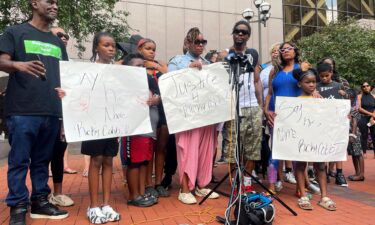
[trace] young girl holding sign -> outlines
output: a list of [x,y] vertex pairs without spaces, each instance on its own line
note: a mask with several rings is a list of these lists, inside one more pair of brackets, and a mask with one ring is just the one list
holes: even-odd
[[[298,85],[301,89],[301,93],[300,97],[313,98],[313,94],[316,89],[317,72],[312,69],[308,69],[304,71],[300,69],[293,70],[293,77],[298,81]],[[327,195],[327,182],[324,162],[315,162],[314,165],[315,169],[318,175],[318,181],[320,186],[321,194],[321,199],[318,204],[320,206],[330,211],[336,211],[336,205]],[[313,208],[306,193],[305,188],[305,182],[306,178],[305,174],[307,162],[296,162],[296,175],[298,188],[301,196],[298,202],[299,207],[305,210],[312,210]]]
[[[162,178],[165,159],[166,149],[169,134],[165,115],[163,105],[159,103],[158,107],[159,113],[159,120],[157,134],[157,139],[155,147],[155,189],[152,185],[152,174],[154,165],[153,160],[149,163],[148,168],[146,182],[146,193],[152,194],[156,197],[169,197],[170,195],[168,191],[161,185]],[[157,83],[161,75],[168,72],[168,68],[166,64],[162,62],[155,60],[156,44],[153,40],[149,39],[141,39],[138,43],[138,50],[140,54],[144,57],[144,65],[146,68],[148,75],[151,75]]]
[[[109,138],[105,139],[88,141],[83,141],[81,149],[82,154],[90,156],[90,163],[88,175],[90,198],[90,205],[87,210],[87,216],[90,222],[94,224],[103,224],[108,222],[119,221],[120,219],[120,214],[115,211],[109,204],[110,194],[111,191],[113,159],[118,153],[118,138]],[[104,32],[100,32],[95,34],[93,41],[93,46],[92,50],[93,54],[91,61],[95,63],[111,64],[114,57],[116,48],[115,45],[115,40],[111,34]],[[99,207],[98,197],[100,173],[100,168],[102,168],[103,205]],[[61,89],[57,89],[60,98],[66,96],[65,91]]]

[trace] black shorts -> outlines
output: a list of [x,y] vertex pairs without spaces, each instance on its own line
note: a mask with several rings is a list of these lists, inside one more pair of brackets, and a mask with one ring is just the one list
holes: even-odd
[[114,157],[118,154],[119,146],[118,139],[116,138],[111,138],[107,139],[93,140],[88,141],[84,141],[82,142],[81,151],[82,154],[92,156],[101,156]]

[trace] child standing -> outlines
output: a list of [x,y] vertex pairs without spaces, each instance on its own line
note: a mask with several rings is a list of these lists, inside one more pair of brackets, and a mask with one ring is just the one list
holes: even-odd
[[[154,164],[152,159],[149,164],[146,179],[146,192],[153,195],[157,197],[168,197],[171,195],[169,193],[161,184],[165,160],[166,150],[169,134],[165,115],[163,106],[161,103],[158,105],[159,115],[159,121],[157,125],[157,138],[155,148],[155,188],[153,187],[152,182],[152,175]],[[166,64],[162,62],[155,60],[156,44],[153,40],[149,39],[141,39],[138,43],[138,49],[139,53],[143,56],[144,60],[144,64],[147,70],[147,74],[155,80],[157,85],[159,77],[164,73],[168,72],[168,68]]]
[[[109,204],[110,195],[111,189],[113,165],[113,159],[118,153],[118,138],[108,138],[99,140],[83,141],[81,149],[82,154],[90,156],[90,162],[88,175],[90,198],[90,205],[87,210],[87,216],[91,224],[103,224],[108,222],[119,221],[120,219],[120,214],[115,211]],[[115,45],[115,40],[111,34],[104,32],[100,32],[95,34],[93,41],[92,54],[91,61],[95,63],[109,64],[112,63],[116,48]],[[101,167],[102,169],[103,206],[100,206],[98,200],[100,172]],[[60,97],[65,96],[65,92],[61,89],[57,89]]]
[[[332,79],[333,73],[333,69],[331,65],[323,63],[324,64],[319,64],[317,68],[319,74],[320,80],[320,81],[317,85],[317,90],[323,98],[334,99],[342,99],[346,97],[346,93],[342,84],[334,81]],[[349,186],[348,185],[342,170],[343,163],[341,162],[335,162],[336,166],[335,183],[340,186],[345,187]],[[328,173],[332,175],[335,174],[331,171]]]
[[[147,171],[147,167],[150,163],[154,150],[157,126],[159,118],[159,114],[157,106],[160,104],[160,93],[155,79],[151,75],[147,75],[150,92],[150,97],[146,102],[150,107],[150,116],[153,132],[149,134],[139,135],[128,137],[122,137],[122,146],[124,146],[124,151],[127,167],[127,179],[129,191],[129,199],[128,204],[139,207],[148,207],[157,203],[157,197],[149,193],[145,193],[145,186]],[[138,54],[129,54],[124,59],[125,65],[144,67],[144,60],[142,55]]]
[[[294,77],[298,81],[298,85],[301,89],[302,93],[301,93],[300,97],[305,97],[312,98],[313,94],[316,89],[316,71],[312,69],[308,69],[307,71],[302,71],[300,68],[292,72]],[[318,177],[318,181],[320,186],[321,194],[321,199],[318,204],[320,206],[330,211],[336,211],[336,205],[327,195],[327,183],[325,167],[325,162],[317,162],[313,163],[315,171],[317,171]],[[305,210],[312,210],[313,208],[306,194],[305,187],[305,174],[307,162],[296,162],[296,173],[298,189],[301,196],[298,201],[299,207]]]

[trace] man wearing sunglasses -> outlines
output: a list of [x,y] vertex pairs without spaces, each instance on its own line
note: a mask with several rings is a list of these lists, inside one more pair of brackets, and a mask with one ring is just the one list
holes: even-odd
[[[239,80],[242,85],[240,86],[239,101],[241,113],[242,115],[240,129],[241,142],[243,145],[243,155],[246,162],[246,170],[251,173],[254,170],[256,161],[261,159],[260,152],[261,148],[262,130],[262,117],[263,113],[262,109],[263,103],[263,89],[259,74],[260,70],[260,67],[258,63],[258,52],[254,49],[247,49],[247,43],[251,34],[251,29],[249,23],[245,21],[239,21],[234,26],[232,31],[233,41],[233,46],[229,49],[233,54],[244,55],[249,59],[250,69],[251,72],[244,72],[240,75]],[[225,131],[223,136],[224,146],[224,154],[225,160],[233,166],[235,162],[234,155],[234,146],[230,146],[230,143],[235,143],[235,140],[230,140],[231,136],[230,133],[234,133],[235,131],[229,132],[234,127],[230,125],[235,121],[230,121],[225,123]],[[246,176],[245,175],[244,180],[245,191],[252,191],[251,182],[251,178]]]

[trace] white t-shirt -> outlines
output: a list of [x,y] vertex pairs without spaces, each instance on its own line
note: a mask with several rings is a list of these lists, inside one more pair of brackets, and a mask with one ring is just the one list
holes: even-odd
[[261,71],[260,76],[261,81],[263,86],[263,96],[264,100],[268,94],[269,86],[269,77],[270,73],[273,68],[273,66],[274,65],[270,64],[268,66]]
[[239,96],[239,104],[240,108],[253,107],[254,107],[258,106],[258,102],[255,94],[254,79],[254,73],[245,73],[241,75],[240,76],[239,80],[241,84],[243,80],[243,84],[240,89]]

